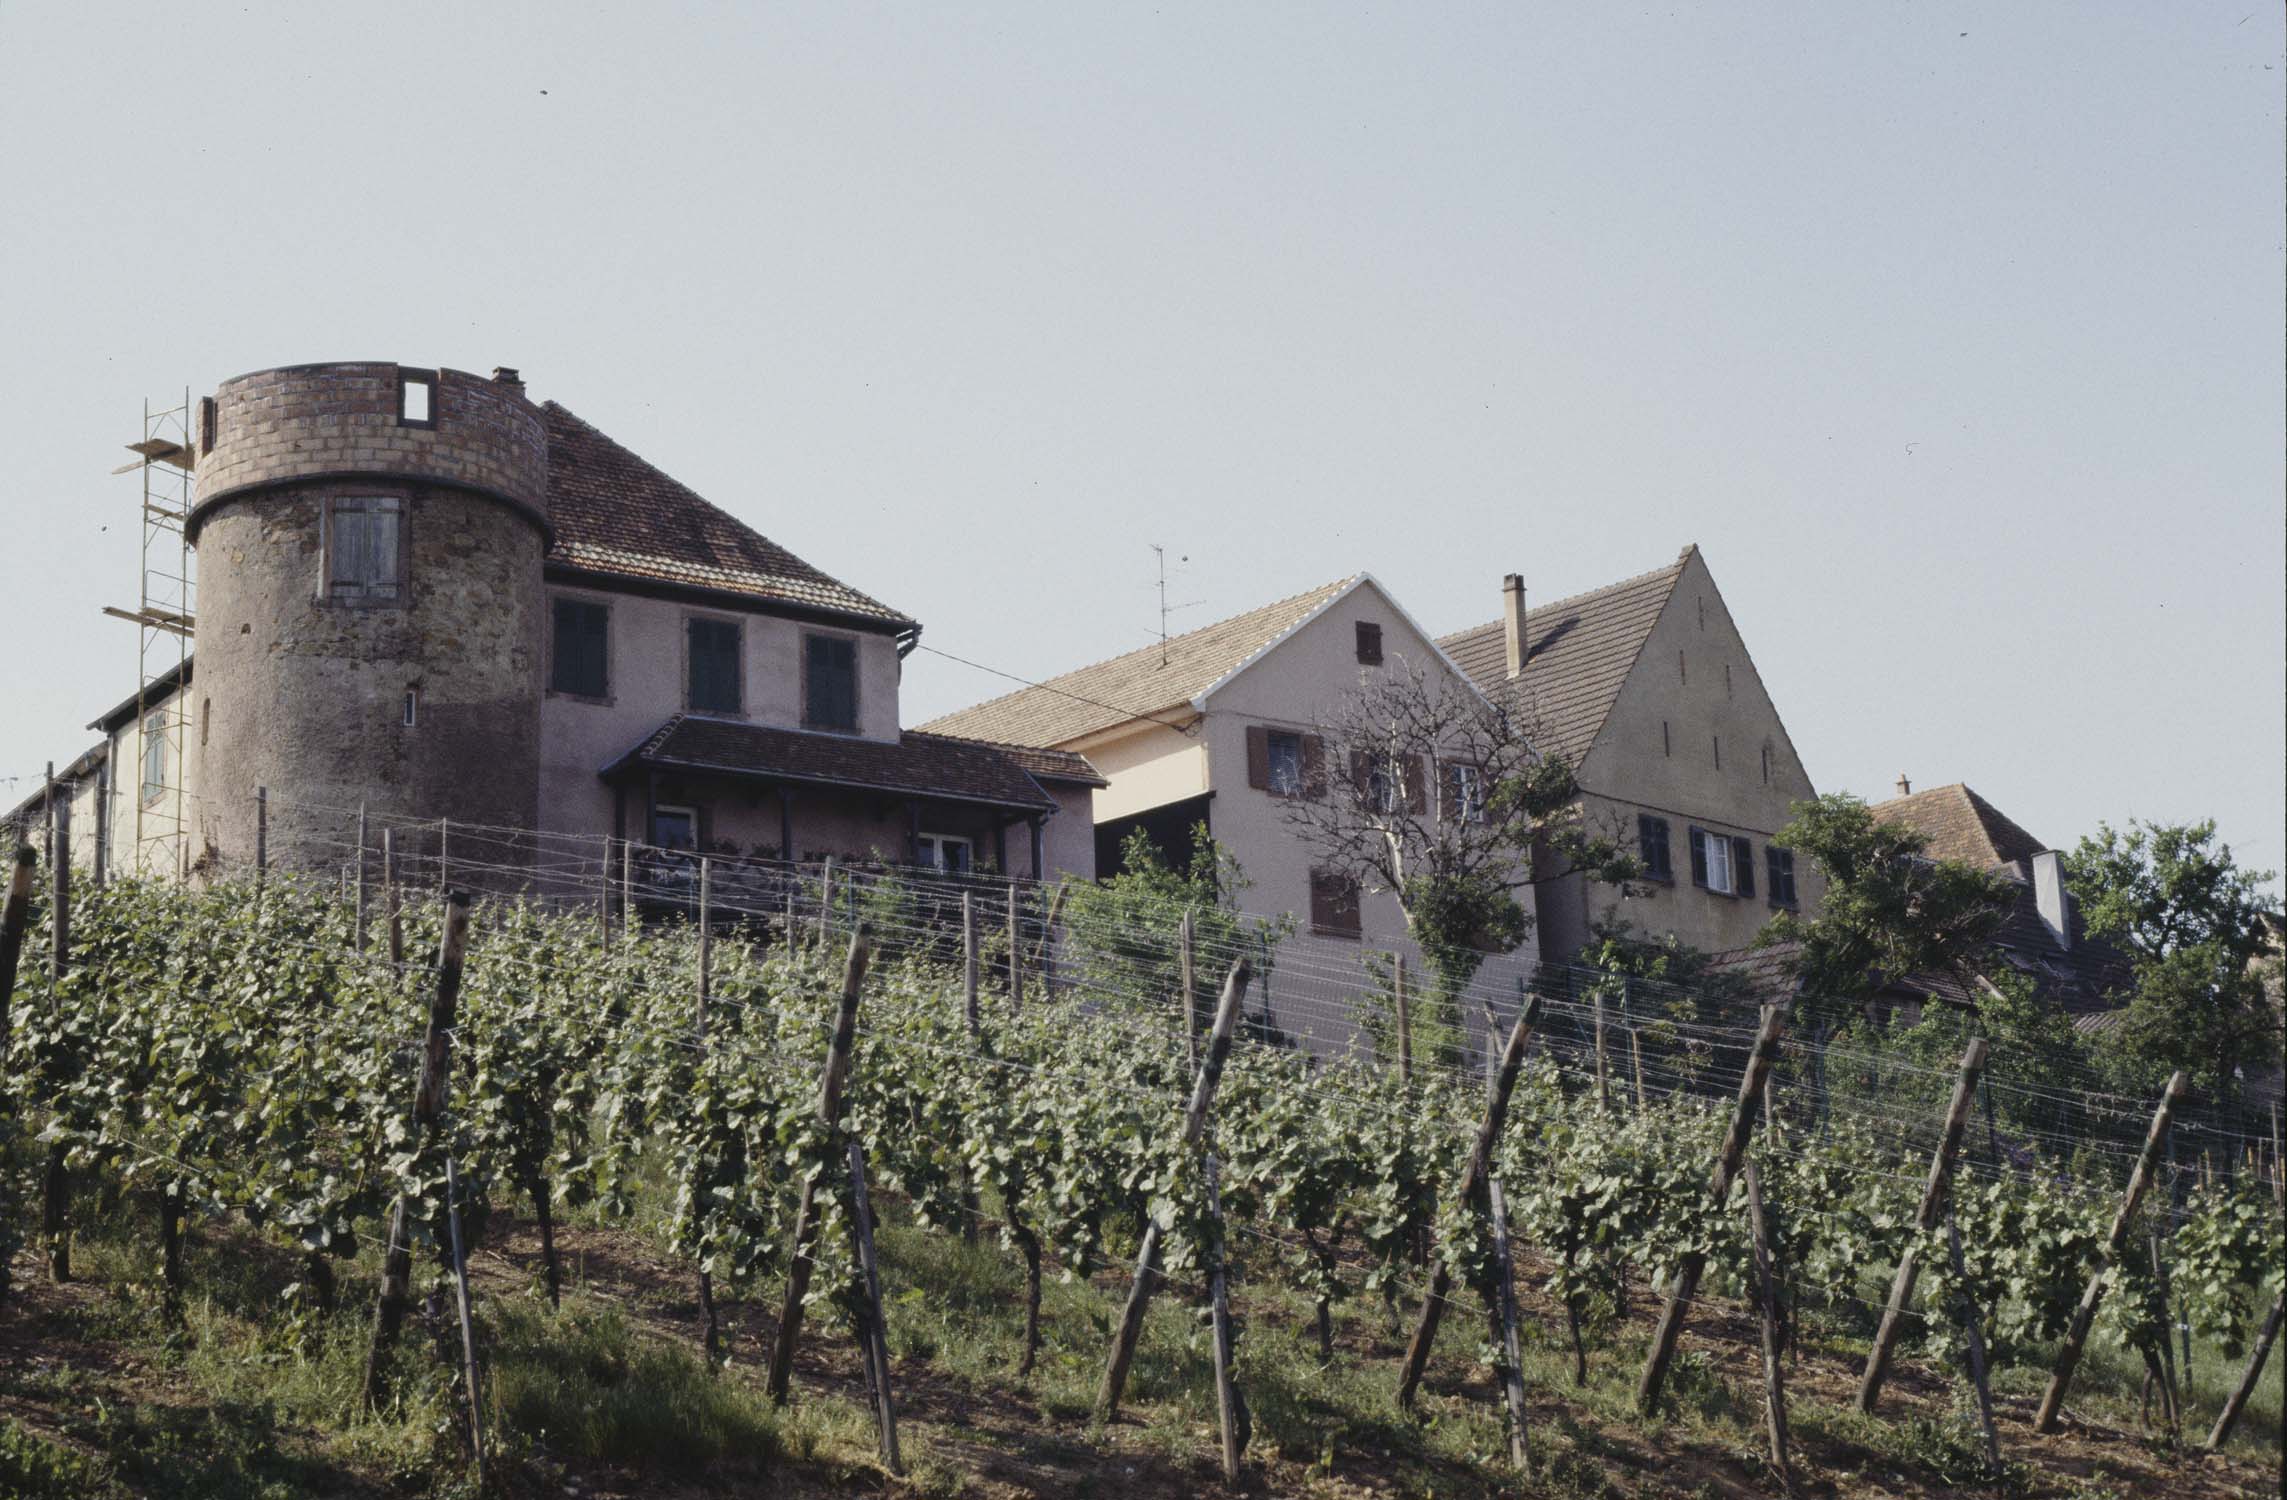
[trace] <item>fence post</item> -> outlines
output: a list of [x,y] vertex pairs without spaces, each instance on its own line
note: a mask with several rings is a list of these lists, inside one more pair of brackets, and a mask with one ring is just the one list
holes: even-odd
[[2047,1434],[2056,1430],[2066,1394],[2082,1354],[2103,1293],[2104,1274],[2118,1258],[2138,1204],[2149,1183],[2168,1133],[2175,1105],[2188,1089],[2188,1078],[2181,1069],[2173,1074],[2157,1107],[2122,1202],[2069,1327],[2048,1386],[2034,1422],[2034,1431]]
[[[1507,1108],[1523,1059],[1525,1048],[1540,1015],[1540,997],[1534,996],[1527,1001],[1508,1038],[1489,1092],[1485,1113],[1456,1193],[1457,1199],[1482,1213],[1487,1212],[1486,1184],[1493,1170],[1493,1153],[1505,1122]],[[1452,1284],[1451,1269],[1445,1257],[1438,1254],[1430,1285],[1405,1355],[1397,1399],[1400,1409],[1410,1412],[1435,1339],[1437,1328]]]
[[[804,1299],[813,1269],[811,1245],[816,1233],[817,1176],[809,1175],[804,1182],[796,1222],[793,1253],[767,1385],[772,1404],[783,1407],[788,1399],[793,1355],[800,1328]],[[836,1024],[821,1079],[815,1119],[829,1130],[838,1128],[841,1097],[850,1065],[859,996],[870,958],[870,933],[862,927],[852,935],[844,972]]]
[[384,906],[387,923],[388,951],[393,979],[400,972],[403,961],[403,923],[395,872],[392,830],[385,827],[382,832],[381,852]]
[[979,945],[973,894],[964,889],[961,898],[964,1003],[967,1028],[972,1039],[979,1033],[980,1017],[978,997],[979,975]]
[[360,802],[357,821],[353,944],[356,952],[363,954],[366,944],[367,881],[366,856],[368,833],[368,813],[365,803]]
[[[456,1022],[469,917],[469,897],[465,891],[447,893],[445,922],[433,995],[429,1009],[413,1113],[416,1147],[438,1127],[450,1081],[450,1038]],[[409,1297],[411,1246],[407,1238],[408,1200],[402,1190],[396,1197],[391,1215],[374,1330],[364,1378],[363,1397],[369,1407],[378,1400],[383,1382],[384,1362],[401,1329]]]
[[[1953,1163],[1963,1136],[1978,1079],[1983,1069],[1987,1047],[1983,1038],[1973,1038],[1965,1050],[1944,1121],[1941,1139],[1931,1163],[1915,1223],[1916,1232],[1926,1232],[1935,1227],[1948,1194]],[[1897,1269],[1893,1286],[1864,1370],[1856,1404],[1859,1411],[1872,1415],[1920,1271],[1915,1247],[1909,1243]]]
[[50,809],[53,842],[56,853],[50,864],[51,896],[51,978],[60,981],[69,968],[71,873],[70,848],[70,811],[68,801],[51,800]]
[[606,834],[603,842],[597,906],[600,947],[605,954],[612,952],[612,854],[614,839]]
[[834,878],[834,865],[833,856],[829,854],[822,860],[821,879],[820,912],[818,922],[818,942],[822,948],[830,936]]
[[[1721,1213],[1743,1159],[1764,1085],[1777,1054],[1784,1015],[1779,1006],[1766,1006],[1754,1046],[1744,1071],[1732,1118],[1711,1176],[1709,1192],[1712,1213]],[[1636,1402],[1639,1411],[1648,1415],[1657,1403],[1689,1307],[1704,1269],[1705,1253],[1688,1250],[1683,1256],[1654,1337],[1638,1387]]]
[[1185,1039],[1186,1067],[1195,1072],[1198,1064],[1199,1017],[1197,1013],[1194,959],[1194,908],[1187,906],[1180,923],[1178,935],[1178,954],[1181,1024]]
[[110,808],[110,766],[107,758],[96,767],[95,825],[93,832],[92,880],[95,888],[100,890],[106,887],[110,870],[109,848],[111,837],[112,814]]
[[439,848],[437,882],[440,893],[449,891],[449,818],[439,817]]
[[256,828],[255,841],[256,881],[258,890],[265,884],[268,865],[268,795],[266,786],[260,786],[256,792]]
[[1009,1002],[1012,1014],[1021,1008],[1023,996],[1023,970],[1020,934],[1020,892],[1017,883],[1011,880],[1008,884],[1007,925]]
[[[1099,1418],[1107,1423],[1114,1417],[1141,1333],[1149,1300],[1158,1275],[1162,1234],[1156,1218],[1145,1224],[1137,1259],[1137,1271],[1118,1326],[1097,1399]],[[1233,1033],[1252,969],[1244,955],[1234,962],[1223,988],[1213,1029],[1197,1077],[1179,1140],[1186,1151],[1198,1143],[1231,1046]]]
[[[711,863],[706,855],[699,858],[694,1023],[695,1044],[703,1067],[708,1029],[711,980]],[[702,1262],[697,1274],[697,1291],[703,1322],[703,1346],[711,1365],[719,1359],[719,1322],[713,1294],[711,1273]]]
[[1752,1275],[1754,1299],[1759,1312],[1766,1401],[1766,1422],[1771,1461],[1789,1494],[1796,1488],[1788,1450],[1788,1431],[1780,1357],[1778,1297],[1773,1275],[1757,1168],[1751,1160],[1744,1165],[1743,1172],[1752,1244]]
[[695,1027],[703,1039],[708,1028],[711,993],[711,960],[712,940],[711,917],[711,859],[701,855],[698,870],[697,920],[698,924],[696,957],[697,969]]
[[847,1151],[854,1208],[853,1225],[864,1289],[861,1307],[864,1325],[856,1331],[875,1400],[879,1447],[886,1469],[894,1476],[904,1475],[898,1436],[886,1338],[886,1326],[874,1239],[874,1224],[868,1195],[862,1143],[854,1137],[848,1143]]
[[1406,963],[1403,951],[1393,951],[1393,997],[1396,1016],[1398,1069],[1401,1082],[1410,1081],[1412,1057],[1410,1017],[1406,978]]
[[1594,1040],[1598,1107],[1601,1112],[1609,1113],[1611,1104],[1605,1001],[1602,986],[1598,984],[1593,995]]
[[[69,967],[70,892],[69,804],[58,800],[51,782],[47,808],[50,846],[54,852],[50,864],[51,937],[50,968],[51,986],[60,984]],[[59,1284],[70,1281],[70,1175],[65,1144],[56,1141],[48,1147],[43,1189],[43,1235],[47,1244],[50,1281]]]
[[469,1407],[470,1438],[480,1491],[485,1480],[486,1460],[483,1437],[482,1405],[459,1205],[459,1187],[455,1160],[448,1146],[446,1155],[448,1220],[456,1291],[457,1312],[462,1344],[464,1377]]
[[1223,1234],[1224,1225],[1219,1188],[1219,1163],[1211,1152],[1204,1161],[1204,1184],[1216,1238],[1209,1251],[1212,1354],[1217,1390],[1222,1466],[1226,1483],[1234,1487],[1239,1483],[1242,1454],[1252,1426],[1233,1378],[1234,1336],[1229,1308]]

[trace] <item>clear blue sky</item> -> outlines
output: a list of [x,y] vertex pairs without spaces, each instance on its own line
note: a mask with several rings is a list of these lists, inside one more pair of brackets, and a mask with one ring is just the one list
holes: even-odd
[[[83,723],[133,687],[134,631],[95,612],[134,595],[134,481],[105,478],[152,396],[274,364],[366,357],[485,370],[502,363],[818,565],[924,620],[929,645],[1035,676],[1141,644],[1156,626],[1150,542],[1188,559],[1173,590],[1191,625],[1367,567],[1436,631],[1491,618],[1507,570],[1544,600],[1665,564],[1687,540],[1703,546],[1817,785],[1881,797],[1902,770],[1923,786],[1964,779],[2051,843],[2110,819],[2215,816],[2246,857],[2283,863],[2282,11],[2275,2],[2130,4],[1340,7],[0,6],[0,406],[8,448],[0,775],[84,749]],[[907,664],[908,723],[1007,686],[924,653]]]

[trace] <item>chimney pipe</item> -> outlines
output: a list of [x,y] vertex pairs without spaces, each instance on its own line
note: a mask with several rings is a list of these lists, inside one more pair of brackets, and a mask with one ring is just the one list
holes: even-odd
[[1511,679],[1519,678],[1524,668],[1527,648],[1525,624],[1526,610],[1524,585],[1521,575],[1513,573],[1505,576],[1503,584],[1503,622],[1506,652],[1507,676]]
[[496,382],[515,389],[521,392],[525,386],[516,367],[495,367],[492,378]]
[[1896,790],[1900,796],[1911,795],[1912,790],[1911,783],[1902,771],[1896,780]]
[[2032,860],[2033,883],[2038,911],[2043,923],[2060,949],[2069,951],[2072,946],[2068,898],[2061,866],[2061,855],[2052,849],[2034,853]]

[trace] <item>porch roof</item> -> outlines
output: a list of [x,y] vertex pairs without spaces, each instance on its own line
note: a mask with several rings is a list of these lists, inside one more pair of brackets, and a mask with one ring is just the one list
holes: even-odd
[[1010,752],[982,743],[908,731],[896,743],[770,727],[739,721],[677,713],[602,772],[608,781],[638,770],[711,774],[874,792],[892,796],[961,802],[1029,813],[1053,813],[1059,805]]

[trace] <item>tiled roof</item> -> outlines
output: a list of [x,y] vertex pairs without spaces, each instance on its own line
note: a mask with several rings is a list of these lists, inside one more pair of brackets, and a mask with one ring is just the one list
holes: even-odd
[[1056,804],[1013,756],[995,746],[908,731],[899,741],[889,742],[768,727],[751,723],[678,714],[667,719],[645,741],[605,771],[606,776],[631,768],[712,772],[987,804],[1010,809],[1054,811]]
[[1438,643],[1489,697],[1511,692],[1558,752],[1577,765],[1597,736],[1690,556],[1688,547],[1672,565],[1586,593],[1533,608],[1529,602],[1526,618],[1527,655],[1522,676],[1513,688],[1507,678],[1504,623],[1498,620],[1441,638]]
[[1109,783],[1084,756],[1076,752],[930,734],[923,731],[908,731],[907,739],[918,733],[925,738],[959,744],[971,744],[1003,754],[1036,778],[1080,784],[1098,788],[1108,787]]
[[925,731],[1017,745],[1055,746],[1187,703],[1357,581],[1350,577],[1142,648],[935,719],[922,726]]
[[541,406],[548,439],[549,507],[556,534],[547,556],[550,563],[623,578],[681,585],[748,596],[852,616],[900,629],[912,628],[912,620],[810,566],[625,448],[554,401]]
[[1914,793],[1872,805],[1869,810],[1880,823],[1906,823],[1925,835],[1929,857],[1965,863],[1982,870],[2026,860],[2049,847],[2019,826],[1964,784],[1958,783]]

